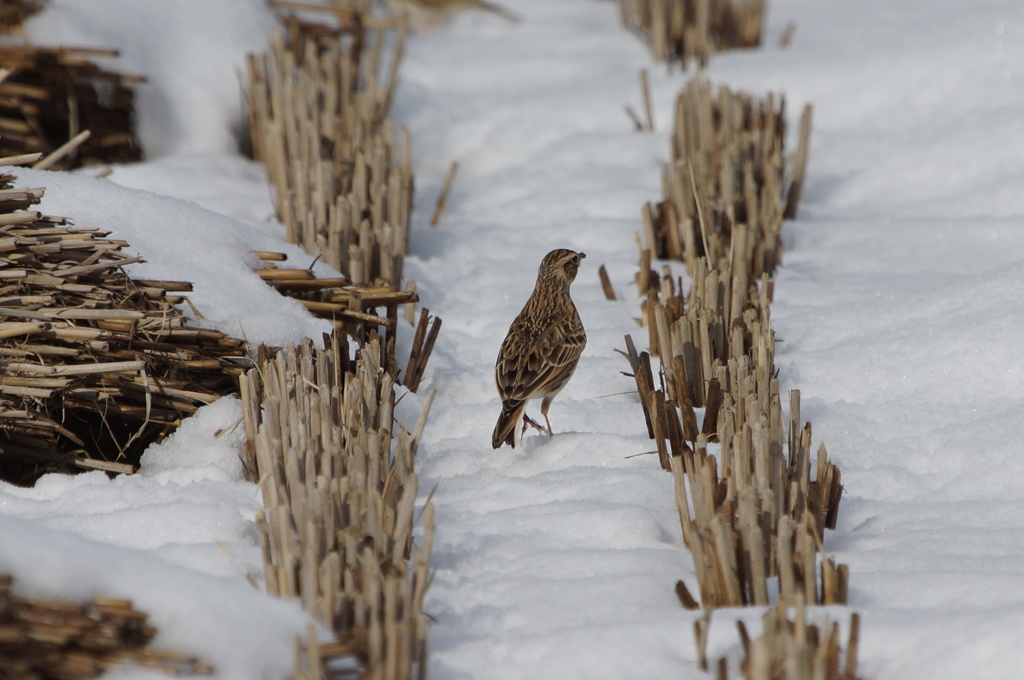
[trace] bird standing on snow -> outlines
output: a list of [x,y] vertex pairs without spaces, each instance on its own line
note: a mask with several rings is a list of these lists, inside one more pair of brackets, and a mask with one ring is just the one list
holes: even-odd
[[541,412],[545,419],[549,436],[554,436],[547,412],[553,399],[571,378],[586,344],[586,334],[575,306],[570,296],[570,285],[576,277],[580,263],[586,254],[558,248],[547,254],[540,265],[535,289],[522,310],[512,324],[500,349],[495,370],[496,383],[503,406],[492,436],[492,446],[496,449],[507,443],[515,449],[521,420],[539,429],[539,425],[524,413],[529,399],[543,398]]

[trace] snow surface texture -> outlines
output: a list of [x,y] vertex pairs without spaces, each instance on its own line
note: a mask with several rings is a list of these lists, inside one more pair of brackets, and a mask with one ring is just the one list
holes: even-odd
[[[689,75],[651,64],[644,46],[619,26],[615,4],[590,0],[506,0],[524,19],[517,25],[488,14],[470,14],[408,43],[394,115],[412,131],[418,192],[407,275],[417,278],[424,305],[445,321],[423,385],[439,389],[418,462],[424,494],[437,484],[436,574],[426,604],[432,616],[430,677],[439,680],[479,678],[698,678],[691,629],[695,614],[680,609],[671,590],[677,578],[696,586],[675,515],[671,480],[652,456],[626,457],[652,450],[622,357],[612,353],[627,332],[638,338],[633,239],[643,201],[657,198],[674,98]],[[801,388],[804,414],[845,474],[839,529],[826,535],[826,548],[851,567],[850,608],[863,614],[860,673],[877,678],[1019,678],[1024,628],[1024,507],[1019,336],[1024,328],[1024,193],[1024,5],[1013,0],[861,0],[774,0],[763,49],[715,56],[707,72],[712,81],[757,93],[784,92],[794,113],[807,101],[816,107],[810,169],[799,219],[785,228],[787,249],[773,305],[783,389]],[[20,171],[26,184],[48,186],[44,210],[113,230],[150,261],[137,275],[195,280],[194,301],[208,322],[258,341],[285,342],[323,329],[297,306],[264,291],[249,272],[252,248],[284,250],[306,260],[282,241],[259,168],[234,155],[240,100],[236,85],[246,51],[262,47],[274,21],[261,0],[159,3],[133,0],[54,0],[27,27],[31,40],[122,47],[122,67],[151,77],[140,90],[140,124],[152,161],[116,169],[110,180]],[[255,487],[239,480],[238,402],[228,399],[203,409],[171,439],[147,452],[140,475],[109,480],[104,475],[48,476],[33,490],[0,487],[0,570],[14,572],[17,587],[34,595],[84,597],[98,593],[129,597],[153,615],[160,644],[214,663],[219,678],[283,678],[290,663],[290,638],[305,621],[296,604],[276,602],[250,587],[219,541],[256,576],[261,563],[251,520],[260,505]],[[557,246],[588,253],[573,292],[590,339],[576,376],[550,409],[555,439],[529,432],[520,449],[491,452],[488,438],[500,408],[491,375],[497,346],[531,289],[540,257]],[[622,107],[639,106],[638,70],[651,68],[658,133],[634,133]],[[757,610],[716,613],[710,653],[738,655],[732,618],[757,619]],[[461,168],[439,228],[425,227],[450,161]],[[605,302],[595,272],[606,264],[621,301]],[[777,39],[790,21],[798,26],[792,46],[780,49]],[[400,405],[408,423],[419,401],[411,394]],[[828,612],[845,624],[846,608]]]

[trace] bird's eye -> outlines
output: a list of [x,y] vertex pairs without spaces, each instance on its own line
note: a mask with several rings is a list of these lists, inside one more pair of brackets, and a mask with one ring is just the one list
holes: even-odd
[[579,259],[578,255],[573,255],[571,259],[571,261],[573,264],[577,264],[579,263]]

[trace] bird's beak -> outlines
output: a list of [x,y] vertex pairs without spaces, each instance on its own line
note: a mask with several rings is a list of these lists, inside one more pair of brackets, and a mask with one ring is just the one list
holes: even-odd
[[582,252],[579,252],[578,255],[581,260],[586,258],[586,254]]

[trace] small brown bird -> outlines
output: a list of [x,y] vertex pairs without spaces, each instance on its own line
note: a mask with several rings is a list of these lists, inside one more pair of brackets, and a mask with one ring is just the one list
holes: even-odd
[[540,425],[524,414],[529,399],[543,398],[541,412],[545,419],[549,436],[554,436],[547,413],[552,401],[571,378],[586,344],[586,334],[576,308],[570,296],[570,285],[576,277],[584,253],[565,249],[556,249],[547,254],[540,265],[535,289],[522,310],[513,322],[500,349],[495,370],[496,383],[503,406],[492,436],[492,446],[496,449],[507,443],[515,449],[519,436],[519,422],[541,429]]

